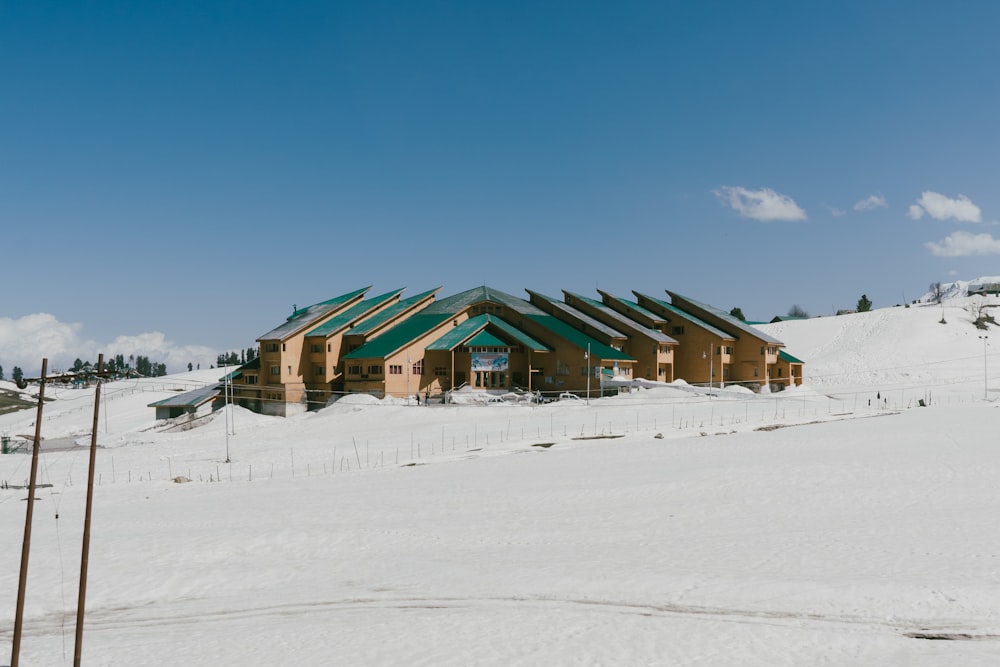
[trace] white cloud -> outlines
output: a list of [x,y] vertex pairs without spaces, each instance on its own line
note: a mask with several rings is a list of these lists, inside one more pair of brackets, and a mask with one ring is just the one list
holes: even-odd
[[871,195],[865,199],[861,200],[854,204],[853,209],[856,211],[869,211],[878,208],[883,208],[887,207],[887,202],[884,196],[880,193]]
[[992,235],[987,233],[975,234],[963,231],[956,231],[939,242],[928,242],[924,244],[934,255],[942,257],[957,257],[977,255],[1000,255],[1000,240],[994,239]]
[[761,221],[797,221],[806,219],[806,212],[796,204],[793,199],[768,188],[764,188],[757,190],[750,190],[740,186],[723,186],[713,192],[723,204],[735,210],[743,217]]
[[841,217],[847,214],[845,210],[832,206],[826,204],[822,204],[830,213],[834,217]]
[[103,353],[106,359],[116,354],[129,355],[145,355],[152,361],[166,364],[169,373],[186,371],[188,363],[201,364],[204,369],[216,362],[217,352],[203,346],[179,346],[169,341],[159,332],[146,333],[133,336],[120,336],[106,345],[80,337],[81,324],[60,322],[53,314],[37,313],[17,318],[0,318],[0,362],[6,378],[10,379],[14,366],[18,366],[28,375],[35,375],[40,371],[42,358],[47,359],[49,372],[69,369],[77,358],[95,363],[99,353]]
[[910,205],[909,216],[914,219],[920,219],[925,212],[931,217],[937,220],[953,220],[957,222],[972,222],[977,223],[981,222],[981,210],[965,195],[960,194],[954,199],[932,191],[925,191],[914,205]]

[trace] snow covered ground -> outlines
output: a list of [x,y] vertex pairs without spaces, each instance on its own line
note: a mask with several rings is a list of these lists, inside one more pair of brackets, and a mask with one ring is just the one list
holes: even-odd
[[[1000,332],[972,327],[965,298],[946,303],[766,325],[806,365],[806,386],[773,395],[667,386],[599,400],[513,406],[408,406],[355,399],[288,420],[235,409],[191,430],[163,430],[146,404],[216,378],[218,370],[107,384],[102,404],[83,658],[84,665],[1000,665],[1000,451],[992,379],[1000,372]],[[42,432],[48,443],[79,443],[43,452],[35,510],[21,664],[71,665],[93,391],[48,388]],[[0,662],[6,661],[11,643],[26,495],[24,489],[0,489],[0,591]],[[28,475],[30,455],[0,456],[0,481],[20,486]],[[32,435],[35,410],[0,416],[0,433]]]

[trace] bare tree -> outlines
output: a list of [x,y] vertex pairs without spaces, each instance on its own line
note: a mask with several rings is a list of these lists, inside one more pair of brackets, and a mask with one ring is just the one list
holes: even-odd
[[930,287],[930,291],[932,298],[933,303],[938,304],[942,303],[943,297],[943,288],[941,282],[938,281],[931,284]]

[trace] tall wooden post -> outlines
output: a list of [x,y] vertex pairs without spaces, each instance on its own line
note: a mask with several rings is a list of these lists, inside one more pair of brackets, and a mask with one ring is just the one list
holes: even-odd
[[80,667],[81,662],[83,630],[85,611],[85,603],[89,557],[90,534],[94,484],[94,473],[96,457],[97,440],[103,367],[103,353],[98,356],[97,373],[90,452],[87,493],[82,548],[77,616],[74,659],[74,667]]
[[16,613],[10,667],[18,667],[19,661],[19,652],[23,621],[23,616],[30,547],[30,542],[38,461],[40,445],[43,410],[45,380],[47,371],[47,358],[43,358],[39,387],[37,411],[28,491],[27,504],[16,607]]

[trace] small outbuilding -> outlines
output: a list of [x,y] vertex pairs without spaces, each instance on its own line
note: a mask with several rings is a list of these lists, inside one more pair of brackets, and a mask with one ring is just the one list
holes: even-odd
[[156,409],[156,420],[175,418],[186,414],[193,415],[201,415],[212,411],[212,403],[219,395],[221,385],[215,384],[185,392],[147,405]]

